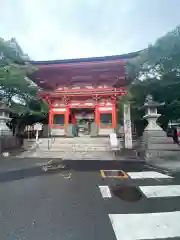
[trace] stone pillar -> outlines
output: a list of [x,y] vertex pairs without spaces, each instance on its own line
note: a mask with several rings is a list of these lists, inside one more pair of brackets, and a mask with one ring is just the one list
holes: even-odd
[[125,148],[128,149],[132,149],[132,136],[131,121],[130,104],[128,103],[126,104],[124,104],[124,132]]
[[99,131],[97,124],[94,122],[92,122],[91,125],[90,130],[91,128],[90,132],[91,131],[90,135],[92,136],[90,137],[97,137],[98,135],[98,129]]
[[75,133],[74,135],[74,124],[70,124],[70,122],[67,126],[66,133],[67,138],[68,137],[72,137],[70,138],[74,137]]

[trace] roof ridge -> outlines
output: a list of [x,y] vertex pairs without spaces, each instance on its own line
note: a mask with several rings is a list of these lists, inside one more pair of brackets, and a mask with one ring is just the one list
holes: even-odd
[[130,53],[120,55],[102,56],[98,57],[80,58],[68,59],[54,60],[36,61],[30,61],[31,64],[38,65],[58,64],[69,63],[92,62],[104,61],[111,60],[129,59],[131,59],[136,57],[144,50],[139,50],[141,51],[138,51]]

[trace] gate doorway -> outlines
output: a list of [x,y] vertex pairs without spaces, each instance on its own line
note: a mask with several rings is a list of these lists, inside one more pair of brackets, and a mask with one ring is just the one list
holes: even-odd
[[70,121],[74,122],[77,126],[78,136],[89,136],[91,133],[91,123],[94,122],[94,108],[80,108],[82,109],[76,108],[71,108],[70,111]]

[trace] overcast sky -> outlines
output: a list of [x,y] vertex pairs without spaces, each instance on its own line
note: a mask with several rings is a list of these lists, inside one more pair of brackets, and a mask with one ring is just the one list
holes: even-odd
[[88,57],[97,56],[114,55],[126,53],[146,48],[149,43],[153,43],[156,39],[180,24],[180,0],[0,0],[0,37],[7,39],[15,37],[25,52],[34,60],[46,60],[70,58]]

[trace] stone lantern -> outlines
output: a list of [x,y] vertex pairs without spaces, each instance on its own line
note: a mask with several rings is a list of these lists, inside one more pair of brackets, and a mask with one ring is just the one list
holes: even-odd
[[162,114],[158,114],[157,109],[158,107],[163,106],[164,106],[165,103],[159,103],[154,101],[152,95],[147,95],[144,105],[139,109],[145,110],[145,115],[142,117],[148,121],[148,124],[146,128],[145,127],[145,131],[157,131],[161,130],[162,131],[161,127],[157,124],[157,120],[161,115]]
[[[148,124],[144,131],[144,132],[140,140],[140,157],[149,162],[151,162],[152,165],[161,167],[162,165],[164,168],[164,163],[168,160],[172,161],[172,159],[173,159],[177,161],[179,160],[180,149],[178,144],[174,144],[172,138],[167,137],[166,132],[158,125],[156,121],[162,115],[157,113],[157,108],[166,104],[164,103],[160,103],[153,101],[152,95],[148,95],[146,98],[144,105],[139,109],[145,109],[145,114],[143,118],[147,120]],[[171,161],[170,166],[172,163]]]
[[9,120],[11,120],[10,116],[9,118],[9,113],[11,112],[10,108],[7,106],[6,102],[1,100],[0,103],[0,136],[5,135],[11,136],[12,134],[12,132],[6,124]]

